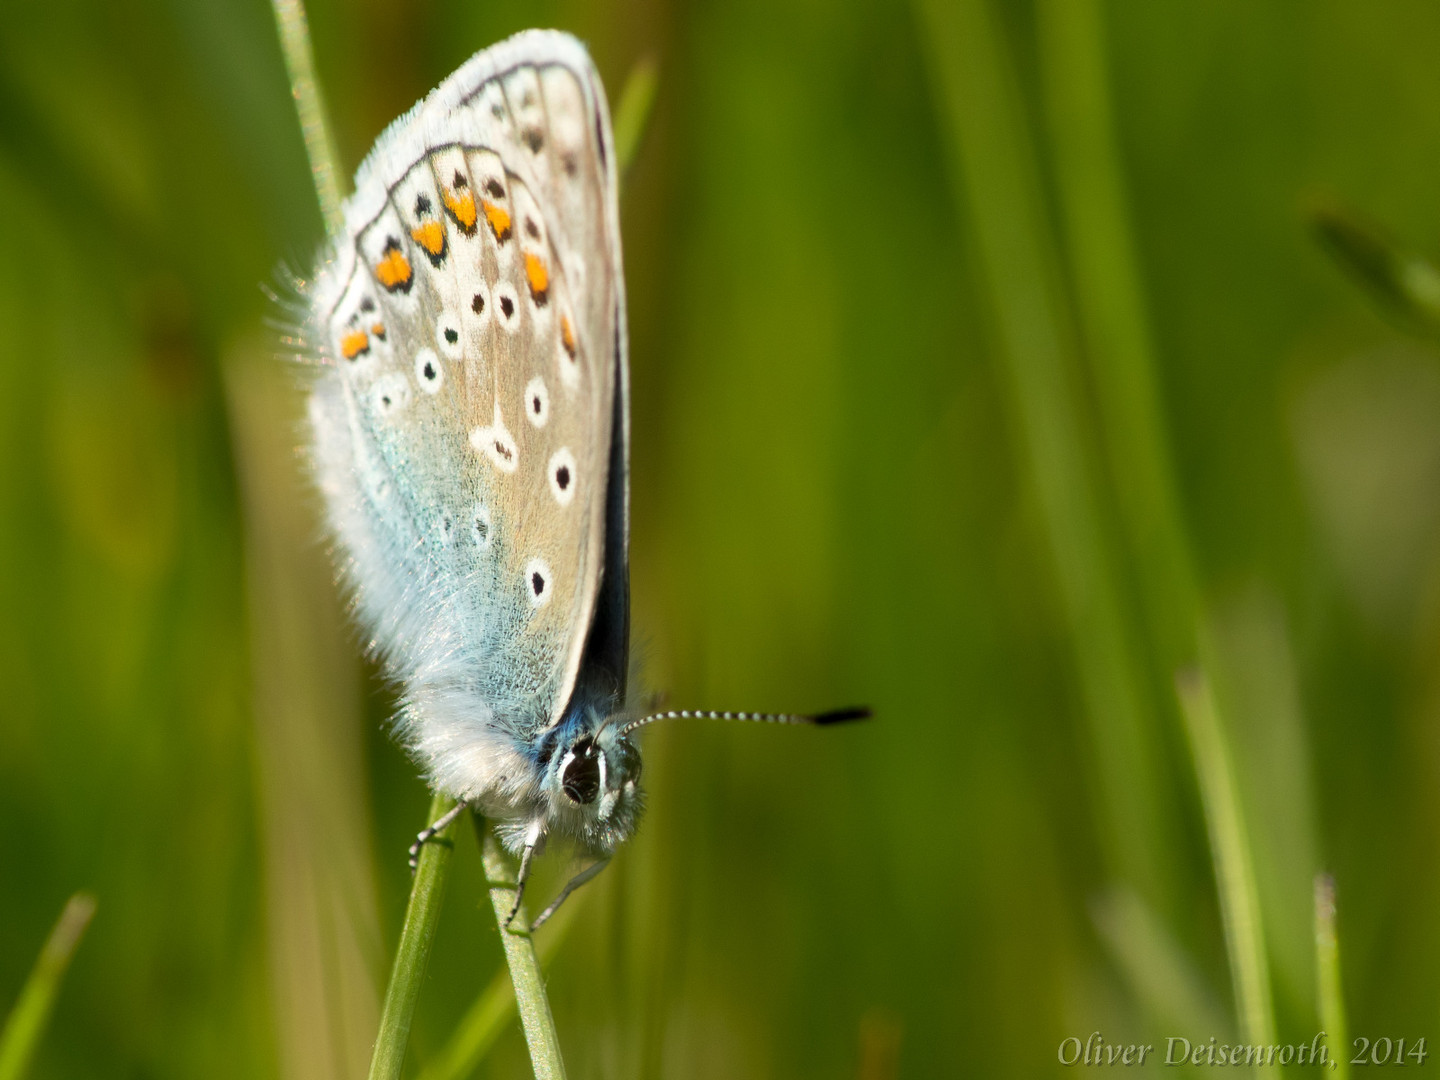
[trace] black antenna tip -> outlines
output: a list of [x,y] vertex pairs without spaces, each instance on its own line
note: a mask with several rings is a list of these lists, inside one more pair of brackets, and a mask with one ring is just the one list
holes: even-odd
[[867,719],[873,715],[871,709],[867,707],[853,707],[835,710],[816,715],[811,718],[813,723],[819,726],[825,726],[855,720]]

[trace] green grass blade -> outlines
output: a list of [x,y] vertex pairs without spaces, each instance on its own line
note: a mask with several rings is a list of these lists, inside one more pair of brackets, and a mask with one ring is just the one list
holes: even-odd
[[991,6],[984,0],[916,0],[931,57],[937,109],[954,159],[954,188],[960,217],[971,223],[1022,448],[1036,490],[1079,671],[1099,779],[1101,811],[1100,833],[1111,871],[1133,885],[1156,907],[1165,911],[1174,892],[1169,876],[1170,813],[1162,799],[1155,704],[1136,654],[1137,634],[1122,598],[1116,558],[1102,521],[1098,469],[1084,417],[1085,406],[1056,247],[1046,223],[1041,181],[1013,68]]
[[622,182],[634,162],[650,120],[658,86],[658,68],[653,58],[645,56],[634,65],[627,79],[614,113],[613,130],[616,150],[617,170]]
[[1331,1050],[1337,1080],[1349,1080],[1350,1046],[1342,989],[1336,922],[1335,880],[1328,874],[1318,874],[1314,883],[1314,921],[1319,1013],[1323,1030],[1327,1033],[1327,1043]]
[[1205,1031],[1230,1041],[1234,1027],[1218,1006],[1194,964],[1156,916],[1133,891],[1121,888],[1109,891],[1091,904],[1091,915],[1115,965],[1128,984],[1135,1000],[1141,1003],[1159,1031]]
[[481,845],[483,866],[529,1051],[536,1080],[563,1080],[565,1072],[558,1039],[529,925],[528,914],[522,905],[510,927],[506,927],[506,920],[515,904],[517,870],[513,861],[503,850],[494,835],[479,815],[472,815]]
[[[516,1001],[508,967],[496,975],[477,998],[460,1022],[446,1045],[422,1073],[419,1080],[464,1080],[472,1076],[513,1015]],[[585,892],[581,891],[559,909],[550,921],[536,948],[541,968],[545,970],[575,924],[575,917],[584,905]]]
[[[422,987],[446,886],[456,824],[453,820],[441,833],[422,847],[389,984],[386,991],[380,1025],[369,1074],[370,1080],[398,1080],[401,1073],[416,1005]],[[436,821],[454,806],[454,800],[437,793],[432,801],[427,822]]]
[[0,1080],[19,1080],[25,1073],[47,1025],[65,973],[96,909],[96,901],[89,893],[80,892],[70,898],[41,950],[34,967],[0,1033]]
[[[1079,320],[1119,516],[1144,603],[1156,661],[1165,673],[1202,663],[1217,672],[1214,636],[1201,596],[1178,491],[1158,381],[1159,366],[1150,332],[1109,88],[1109,66],[1101,5],[1095,0],[1041,0],[1036,9],[1041,75],[1059,199]],[[1256,823],[1266,829],[1255,837],[1262,850],[1290,825],[1291,851],[1308,850],[1309,818],[1303,812],[1298,821],[1284,816]],[[1257,903],[1252,910],[1257,941],[1263,916],[1281,914],[1286,881],[1272,882],[1271,894],[1261,894],[1252,880],[1251,891],[1273,905],[1267,912]],[[1282,718],[1263,711],[1252,717],[1252,730],[1275,739],[1281,732]],[[1223,730],[1223,719],[1207,689],[1207,705],[1215,732]],[[1269,1009],[1271,988],[1268,976],[1250,997],[1261,996]],[[1224,778],[1233,785],[1232,758],[1226,750]],[[1247,853],[1243,870],[1253,879],[1255,865]],[[1309,865],[1295,884],[1308,883]],[[1208,672],[1200,680],[1207,688],[1213,683]],[[1216,779],[1207,781],[1213,796]]]
[[1078,318],[1102,423],[1102,435],[1118,508],[1138,575],[1161,670],[1168,673],[1196,661],[1197,594],[1192,557],[1183,521],[1156,375],[1157,367],[1130,221],[1108,83],[1108,61],[1100,6],[1096,0],[1043,0],[1037,7],[1037,24],[1048,127]]
[[343,200],[341,174],[321,90],[315,74],[313,52],[303,0],[272,0],[293,97],[295,101],[318,201],[328,234],[333,238],[343,233],[344,221],[341,206]]
[[1275,1041],[1275,1025],[1263,928],[1245,821],[1238,794],[1228,745],[1220,724],[1210,684],[1197,668],[1177,675],[1176,686],[1194,760],[1211,847],[1242,1040],[1249,1045],[1272,1045]]
[[507,969],[496,974],[461,1020],[451,1038],[435,1059],[421,1073],[420,1080],[463,1080],[472,1076],[512,1016],[515,1004],[514,990]]

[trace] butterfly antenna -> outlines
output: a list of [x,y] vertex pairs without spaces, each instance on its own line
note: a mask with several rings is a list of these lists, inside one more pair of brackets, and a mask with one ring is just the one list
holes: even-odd
[[873,712],[867,707],[853,707],[834,710],[816,714],[768,713],[763,712],[702,710],[669,710],[652,713],[626,723],[621,729],[620,735],[627,735],[634,730],[657,721],[673,719],[705,719],[823,726],[871,717]]

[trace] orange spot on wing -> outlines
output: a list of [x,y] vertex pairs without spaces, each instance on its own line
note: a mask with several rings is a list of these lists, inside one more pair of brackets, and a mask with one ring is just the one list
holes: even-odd
[[342,355],[347,360],[353,360],[369,350],[370,344],[368,334],[363,330],[355,330],[342,335],[340,342]]
[[511,229],[511,218],[509,213],[502,207],[487,200],[482,200],[483,210],[488,223],[497,240],[502,243],[509,237]]
[[444,254],[446,243],[446,237],[443,222],[436,220],[431,220],[423,223],[411,231],[412,237],[427,253],[433,259],[438,259]]
[[543,305],[547,299],[549,282],[548,270],[542,257],[526,251],[525,256],[526,274],[532,298],[538,305]]
[[443,196],[445,206],[461,229],[468,235],[473,233],[477,220],[477,211],[473,192],[467,190],[460,192],[446,191]]
[[383,341],[386,336],[386,329],[383,323],[377,322],[371,326],[371,332],[379,339]]
[[408,290],[412,281],[413,273],[410,263],[397,244],[392,241],[386,248],[381,258],[374,268],[377,279],[389,291]]
[[561,316],[561,338],[563,346],[570,357],[574,359],[576,355],[576,342],[573,327],[568,316]]

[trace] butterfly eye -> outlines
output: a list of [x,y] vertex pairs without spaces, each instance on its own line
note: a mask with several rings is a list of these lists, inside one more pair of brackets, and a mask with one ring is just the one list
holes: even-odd
[[586,738],[577,742],[562,764],[561,771],[562,791],[572,802],[583,805],[593,803],[598,796],[601,784],[599,752],[591,739]]

